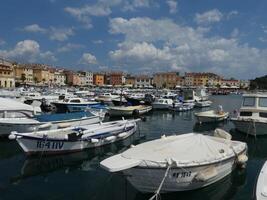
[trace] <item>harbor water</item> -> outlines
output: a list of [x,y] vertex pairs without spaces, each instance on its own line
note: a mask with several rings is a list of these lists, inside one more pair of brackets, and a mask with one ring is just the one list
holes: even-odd
[[[100,168],[99,163],[104,159],[110,156],[125,150],[132,144],[136,144],[151,140],[158,138],[162,135],[182,134],[192,132],[207,133],[218,127],[230,132],[235,140],[245,141],[248,145],[248,154],[249,160],[246,168],[242,170],[236,169],[228,176],[222,180],[216,183],[204,188],[192,191],[171,193],[161,195],[161,200],[169,200],[174,199],[185,200],[231,200],[252,199],[256,180],[260,169],[267,156],[267,137],[261,137],[255,138],[235,131],[233,124],[229,121],[217,124],[208,125],[204,124],[199,125],[195,124],[194,113],[208,108],[183,112],[153,111],[146,115],[146,121],[139,122],[139,129],[134,136],[124,141],[99,148],[71,154],[55,156],[49,156],[27,157],[16,142],[3,139],[0,142],[0,200],[30,199],[47,200],[45,199],[57,200],[61,199],[98,200],[143,200],[151,198],[152,194],[143,194],[137,191],[127,180],[121,173],[110,173]],[[215,108],[219,105],[222,105],[225,111],[232,112],[240,107],[242,97],[239,95],[234,95],[216,96],[210,96],[213,103],[212,107]]]

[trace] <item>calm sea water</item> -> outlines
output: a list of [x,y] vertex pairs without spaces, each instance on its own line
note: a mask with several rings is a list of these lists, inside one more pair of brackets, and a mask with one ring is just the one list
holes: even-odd
[[[224,179],[212,185],[202,189],[188,192],[180,192],[161,195],[161,199],[168,200],[180,199],[193,200],[198,199],[209,200],[252,199],[253,191],[258,173],[263,163],[267,156],[267,137],[259,137],[255,139],[235,131],[232,123],[228,122],[215,125],[195,125],[194,113],[202,109],[195,109],[194,111],[182,113],[173,113],[166,111],[154,111],[146,116],[146,122],[140,122],[140,131],[130,138],[122,142],[96,149],[85,151],[79,153],[57,156],[27,158],[16,142],[5,140],[0,141],[0,199],[10,200],[21,199],[29,199],[39,200],[48,199],[55,200],[59,199],[100,200],[139,200],[148,199],[153,195],[140,193],[127,182],[126,178],[119,174],[112,174],[103,170],[99,166],[99,162],[108,157],[127,149],[131,143],[136,144],[157,138],[164,134],[166,135],[187,133],[192,131],[201,132],[207,132],[219,127],[231,132],[233,139],[244,141],[248,143],[249,151],[249,161],[246,169],[242,170],[237,169]],[[225,111],[232,111],[239,108],[241,103],[241,96],[235,95],[229,95],[227,96],[212,96],[211,99],[214,103],[213,107],[219,105],[223,105]]]

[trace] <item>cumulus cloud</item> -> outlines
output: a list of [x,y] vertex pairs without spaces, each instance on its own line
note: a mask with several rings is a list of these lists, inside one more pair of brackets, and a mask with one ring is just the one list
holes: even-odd
[[33,40],[24,40],[19,42],[18,42],[13,49],[7,50],[0,50],[0,53],[1,57],[5,57],[6,58],[19,60],[25,62],[34,62],[42,60],[49,61],[56,61],[56,59],[52,52],[49,51],[43,52],[40,50],[40,46],[39,43]]
[[239,29],[238,28],[234,28],[232,32],[231,31],[231,36],[232,38],[236,38],[239,34]]
[[169,7],[169,11],[172,15],[173,14],[177,13],[177,1],[173,0],[168,0],[167,3]]
[[195,19],[196,23],[202,25],[206,25],[217,22],[221,21],[222,17],[223,19],[223,15],[218,9],[214,9],[209,11],[208,11],[201,14],[197,13],[195,17]]
[[51,40],[64,41],[68,39],[70,35],[71,36],[74,35],[74,32],[72,28],[59,28],[51,27],[50,34],[49,32],[49,37]]
[[46,28],[48,29],[40,27],[38,24],[31,24],[26,26],[21,29],[22,31],[34,33],[40,33],[48,35],[49,39],[54,40],[60,41],[64,41],[68,39],[70,35],[71,36],[74,35],[74,31],[73,28],[59,27],[61,28],[50,26],[52,27]]
[[71,16],[75,18],[79,21],[83,23],[85,28],[92,28],[91,20],[91,16],[107,16],[111,14],[112,12],[111,7],[117,5],[121,3],[121,0],[109,0],[111,1],[105,0],[99,0],[97,3],[92,5],[88,4],[85,5],[81,7],[66,7],[64,8],[65,12],[69,13]]
[[72,43],[68,43],[62,46],[57,49],[57,52],[61,53],[64,52],[68,52],[73,50],[80,49],[84,47],[84,45]]
[[[140,71],[144,70],[155,71],[166,71],[170,70],[189,71],[208,71],[227,76],[235,76],[245,78],[252,75],[266,73],[267,54],[267,50],[261,50],[256,48],[250,47],[246,44],[241,44],[234,38],[229,39],[217,36],[211,37],[206,36],[208,29],[203,30],[198,28],[194,28],[177,24],[171,20],[165,19],[156,20],[148,18],[133,18],[129,19],[119,18],[114,18],[110,20],[110,28],[109,32],[112,34],[124,34],[124,39],[115,50],[109,52],[110,57],[114,63],[123,67],[128,70],[138,66]],[[254,70],[251,71],[252,66]]]
[[80,58],[80,63],[85,64],[96,64],[97,62],[97,60],[95,56],[89,53],[83,53],[81,60]]
[[126,11],[133,11],[137,9],[138,8],[145,8],[145,7],[147,8],[151,6],[152,5],[152,1],[150,0],[135,0],[129,1],[130,0],[124,2],[123,10]]
[[27,32],[40,33],[45,33],[46,31],[47,30],[41,27],[37,24],[33,24],[25,26],[22,30]]

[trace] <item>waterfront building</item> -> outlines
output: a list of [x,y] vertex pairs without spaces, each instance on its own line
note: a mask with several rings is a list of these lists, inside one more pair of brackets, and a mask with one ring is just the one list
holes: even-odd
[[14,74],[14,70],[11,62],[3,60],[0,59],[0,87],[6,88],[15,87],[15,81]]
[[134,87],[135,85],[135,80],[136,78],[135,77],[130,75],[131,74],[127,74],[125,77],[125,85],[130,85],[128,86]]
[[94,73],[93,76],[93,84],[97,86],[103,86],[104,84],[104,74],[98,73]]
[[221,82],[221,86],[233,87],[238,88],[240,87],[240,83],[239,80],[231,79],[222,79]]
[[81,82],[81,86],[86,86],[93,85],[93,72],[83,71],[79,71],[78,73],[80,77]]
[[64,73],[64,70],[60,69],[62,70],[59,69],[55,71],[54,74],[55,84],[59,86],[63,86],[66,85],[66,77]]
[[48,85],[49,83],[49,81],[51,77],[49,69],[46,66],[37,64],[33,64],[32,67],[33,71],[33,75],[34,79],[33,77],[35,83],[43,85]]
[[30,85],[34,84],[34,78],[32,66],[28,64],[14,64],[15,81],[16,83],[21,84],[25,84]]
[[191,72],[189,73],[185,73],[185,85],[188,86],[192,86],[196,87],[200,86],[204,86],[208,87],[215,86],[218,84],[220,84],[221,77],[216,74],[212,73],[199,73]]
[[123,81],[124,77],[123,79],[124,76],[122,72],[112,72],[109,74],[110,84],[111,85],[123,85]]
[[175,88],[177,84],[177,76],[179,76],[179,73],[177,72],[160,72],[162,73],[158,73],[154,74],[153,79],[153,81],[154,85],[158,88]]
[[139,75],[141,76],[136,76],[135,81],[135,87],[140,88],[148,88],[152,86],[152,80],[149,76],[145,75]]
[[67,71],[64,71],[66,78],[66,83],[70,86],[80,86],[81,84],[81,82],[79,74],[78,74],[75,72],[69,70],[65,70]]

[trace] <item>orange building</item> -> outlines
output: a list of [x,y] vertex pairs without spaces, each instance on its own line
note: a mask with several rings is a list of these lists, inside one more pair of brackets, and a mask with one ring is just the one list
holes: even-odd
[[99,86],[103,86],[104,84],[104,75],[102,74],[93,74],[93,84]]
[[153,82],[156,86],[158,88],[175,88],[177,84],[177,76],[179,76],[179,73],[177,72],[161,72],[163,73],[158,73],[154,74],[153,78]]

